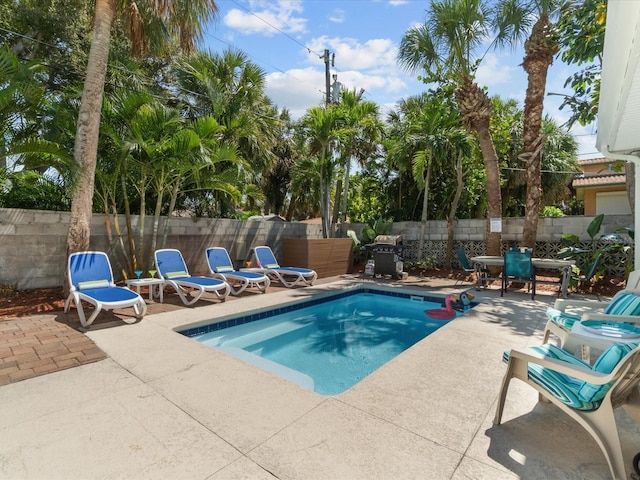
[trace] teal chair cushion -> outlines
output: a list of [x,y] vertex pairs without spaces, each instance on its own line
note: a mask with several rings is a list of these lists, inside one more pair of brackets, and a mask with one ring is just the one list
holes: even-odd
[[621,292],[615,297],[605,310],[604,313],[614,315],[621,315],[636,316],[640,315],[640,296],[636,294],[627,292]]
[[[636,294],[628,292],[620,292],[611,302],[604,311],[605,314],[615,315],[640,316],[640,296]],[[580,320],[581,316],[576,314],[569,313],[556,309],[548,306],[546,314],[549,319],[560,326],[570,331],[575,322]]]
[[580,320],[582,316],[575,314],[567,313],[549,306],[546,313],[548,318],[560,326],[570,331],[575,322]]
[[[596,410],[602,401],[587,401],[582,398],[579,393],[585,382],[550,369],[533,363],[529,363],[528,370],[529,378],[547,390],[562,402],[573,408],[581,410]],[[530,347],[531,350],[542,354],[547,357],[556,359],[587,368],[592,368],[589,364],[552,344],[545,344],[540,346]],[[505,352],[503,356],[503,361],[508,362],[509,356],[509,352]]]
[[[607,374],[611,373],[618,364],[625,356],[639,345],[638,343],[618,343],[611,346],[601,354],[592,367],[594,371]],[[578,392],[581,399],[586,402],[597,402],[603,399],[614,380],[607,384],[601,385],[597,385],[585,382]]]

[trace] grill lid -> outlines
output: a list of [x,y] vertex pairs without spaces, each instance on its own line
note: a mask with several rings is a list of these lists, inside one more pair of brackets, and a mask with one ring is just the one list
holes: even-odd
[[377,235],[374,240],[374,244],[395,245],[402,245],[402,235]]

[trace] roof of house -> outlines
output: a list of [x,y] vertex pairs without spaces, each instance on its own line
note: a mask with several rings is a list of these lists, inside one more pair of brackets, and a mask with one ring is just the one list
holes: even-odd
[[578,162],[579,165],[588,165],[601,164],[614,162],[615,160],[609,158],[603,157],[596,157],[598,158],[579,159]]
[[588,187],[603,186],[626,185],[626,173],[611,173],[609,174],[583,174],[575,177],[572,182],[573,187]]

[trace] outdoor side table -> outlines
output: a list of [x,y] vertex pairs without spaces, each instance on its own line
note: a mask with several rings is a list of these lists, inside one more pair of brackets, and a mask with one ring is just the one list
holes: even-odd
[[159,298],[160,303],[163,303],[163,288],[164,280],[159,278],[142,278],[138,279],[129,279],[125,281],[126,285],[132,290],[134,286],[139,295],[141,286],[149,286],[149,299],[153,300],[155,290],[157,285],[158,293],[157,297]]
[[625,324],[616,325],[611,322],[595,320],[576,321],[575,322],[562,348],[572,353],[580,346],[582,350],[582,359],[591,363],[590,346],[602,350],[604,350],[616,343],[636,343],[640,342],[640,326],[625,325]]

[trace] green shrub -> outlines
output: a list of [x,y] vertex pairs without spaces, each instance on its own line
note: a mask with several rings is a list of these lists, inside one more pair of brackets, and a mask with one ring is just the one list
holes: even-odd
[[566,215],[562,212],[562,210],[557,207],[553,206],[545,206],[542,210],[540,214],[541,217],[562,217]]

